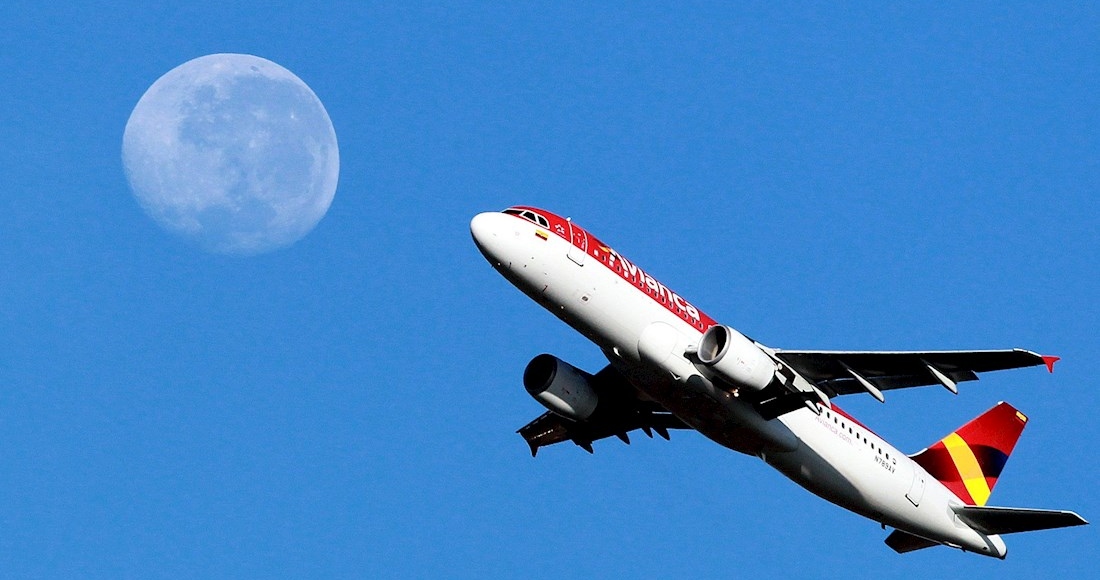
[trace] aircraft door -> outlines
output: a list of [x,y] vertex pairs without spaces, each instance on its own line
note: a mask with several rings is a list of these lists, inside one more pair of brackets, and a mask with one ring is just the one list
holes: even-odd
[[567,220],[570,237],[570,244],[568,252],[568,258],[578,265],[583,266],[585,258],[587,254],[588,238],[587,233],[582,229],[573,225],[571,220]]
[[910,489],[906,495],[907,499],[915,506],[919,506],[925,489],[925,480],[921,469],[918,468],[914,470],[912,483]]

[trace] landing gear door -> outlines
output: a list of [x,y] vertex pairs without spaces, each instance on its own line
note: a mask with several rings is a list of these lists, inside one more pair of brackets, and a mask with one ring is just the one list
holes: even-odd
[[568,253],[568,258],[578,265],[583,266],[588,247],[588,237],[586,232],[582,229],[573,225],[571,220],[567,220],[569,232],[570,242]]

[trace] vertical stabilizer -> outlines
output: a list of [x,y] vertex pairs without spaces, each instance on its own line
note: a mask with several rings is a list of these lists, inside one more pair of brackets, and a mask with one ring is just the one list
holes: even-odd
[[935,444],[910,457],[967,504],[981,506],[985,505],[1027,421],[1027,417],[1012,406],[1004,402],[1000,403],[942,439]]

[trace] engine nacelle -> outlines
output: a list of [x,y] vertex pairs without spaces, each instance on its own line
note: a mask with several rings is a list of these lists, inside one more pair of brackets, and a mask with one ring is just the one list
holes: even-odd
[[549,410],[564,417],[579,421],[587,420],[595,412],[599,399],[592,383],[592,376],[549,354],[540,354],[530,361],[524,372],[523,382],[527,392]]
[[775,376],[777,369],[774,361],[750,340],[729,326],[716,325],[709,328],[702,336],[696,355],[704,374],[710,374],[735,387],[759,391],[768,386]]

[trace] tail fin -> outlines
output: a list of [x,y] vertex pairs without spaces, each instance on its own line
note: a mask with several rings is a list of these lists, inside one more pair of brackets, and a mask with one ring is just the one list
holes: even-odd
[[967,504],[981,506],[985,505],[1027,421],[1027,417],[1009,404],[1001,402],[930,447],[910,457]]

